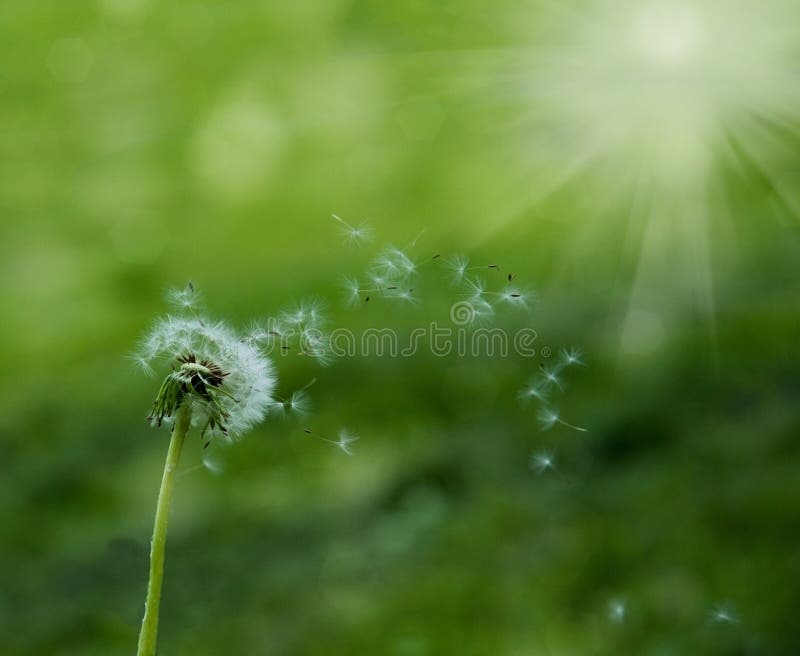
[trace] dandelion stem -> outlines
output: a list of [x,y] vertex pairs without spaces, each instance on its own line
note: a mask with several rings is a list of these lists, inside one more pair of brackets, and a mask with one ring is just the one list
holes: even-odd
[[184,440],[191,423],[191,406],[187,403],[182,405],[177,411],[164,469],[158,498],[151,546],[149,579],[143,620],[139,639],[137,656],[155,656],[156,650],[159,614],[169,511],[178,464]]

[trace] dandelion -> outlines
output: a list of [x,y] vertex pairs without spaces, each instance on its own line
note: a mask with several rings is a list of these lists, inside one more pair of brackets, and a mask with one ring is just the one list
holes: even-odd
[[346,242],[356,245],[366,243],[372,240],[374,234],[374,230],[366,221],[357,226],[352,225],[337,215],[332,213],[331,217],[340,224],[340,234],[345,238]]
[[532,454],[530,460],[530,468],[540,475],[550,470],[555,470],[555,457],[553,453],[548,451],[540,451]]
[[155,656],[158,622],[169,509],[179,459],[185,437],[192,427],[199,428],[201,436],[209,435],[205,447],[220,440],[229,441],[240,437],[263,420],[274,401],[272,394],[276,381],[271,361],[261,352],[256,342],[238,333],[223,322],[216,322],[196,314],[196,292],[190,284],[183,292],[170,292],[169,299],[191,315],[169,315],[157,321],[142,343],[134,357],[141,367],[154,370],[160,365],[170,368],[161,385],[148,418],[154,426],[171,425],[172,432],[157,503],[150,557],[150,572],[145,610],[138,646],[138,656]]
[[586,432],[586,428],[579,427],[562,420],[558,411],[550,407],[544,406],[539,411],[537,415],[542,430],[549,430],[557,424],[582,432]]

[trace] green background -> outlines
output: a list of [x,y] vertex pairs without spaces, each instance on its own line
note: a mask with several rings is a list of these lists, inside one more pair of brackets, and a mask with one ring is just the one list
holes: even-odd
[[[657,69],[621,92],[585,63],[604,59],[604,41],[582,40],[582,18],[607,4],[618,29],[637,3],[387,2],[205,2],[4,0],[0,7],[0,350],[3,366],[0,402],[0,654],[134,654],[144,600],[149,533],[168,435],[143,421],[159,383],[140,374],[125,357],[164,308],[164,291],[191,279],[204,292],[211,314],[241,325],[311,296],[326,300],[334,328],[390,327],[403,335],[434,320],[445,326],[457,294],[431,266],[419,278],[420,305],[408,308],[379,297],[357,309],[344,307],[339,279],[363,271],[382,243],[408,244],[424,229],[411,254],[423,261],[435,254],[468,253],[474,262],[496,262],[539,295],[529,314],[502,311],[496,325],[535,328],[538,347],[583,346],[588,367],[571,371],[558,409],[589,431],[539,430],[533,408],[518,405],[516,391],[536,372],[542,358],[346,357],[323,369],[301,358],[277,358],[282,393],[316,378],[311,418],[266,422],[226,454],[226,471],[216,476],[201,468],[199,437],[187,441],[172,511],[160,634],[160,654],[793,655],[800,652],[800,442],[800,286],[798,65],[797,8],[777,0],[759,6],[761,38],[745,38],[730,69],[743,75],[715,86],[727,69],[692,67],[699,79],[662,80]],[[667,122],[640,98],[653,93],[647,83],[691,108],[698,87],[715,100],[708,122]],[[338,237],[331,212],[357,223],[365,217],[377,231],[374,245],[351,249]],[[362,436],[351,458],[302,432],[305,425],[330,436],[343,424]],[[529,467],[530,453],[553,448],[559,470],[538,475]],[[735,623],[714,622],[713,609],[728,602],[736,612]],[[564,47],[583,63],[574,69],[547,55]],[[625,602],[625,621],[614,622],[607,609],[615,598]],[[528,84],[528,69],[553,86]],[[746,58],[765,42],[769,56]],[[680,155],[666,164],[664,143]],[[685,162],[700,152],[700,169]]]

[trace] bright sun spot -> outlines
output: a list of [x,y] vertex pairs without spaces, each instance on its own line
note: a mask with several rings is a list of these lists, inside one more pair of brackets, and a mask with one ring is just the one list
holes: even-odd
[[639,44],[644,53],[659,63],[672,64],[687,61],[700,46],[701,28],[696,12],[689,7],[678,4],[667,3],[648,5],[643,8],[637,19],[635,33]]
[[631,263],[630,313],[657,318],[675,315],[668,303],[695,304],[712,323],[714,310],[711,244],[718,253],[736,253],[735,230],[729,225],[735,201],[730,194],[730,175],[750,176],[776,195],[776,203],[786,214],[797,206],[780,197],[788,173],[800,169],[797,153],[789,145],[800,133],[800,34],[797,30],[797,0],[590,0],[573,3],[538,2],[534,13],[527,4],[510,21],[516,47],[464,54],[461,60],[475,80],[475,106],[488,108],[480,116],[515,171],[492,206],[492,227],[496,230],[529,216],[559,190],[578,189],[574,211],[558,213],[578,248],[596,249],[605,242]]

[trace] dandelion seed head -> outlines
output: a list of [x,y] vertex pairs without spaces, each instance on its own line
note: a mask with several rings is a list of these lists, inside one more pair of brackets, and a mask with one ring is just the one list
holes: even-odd
[[[134,356],[140,367],[161,368],[170,371],[177,381],[184,384],[184,391],[180,397],[182,403],[192,403],[192,424],[203,428],[210,427],[213,434],[235,438],[241,436],[263,420],[272,400],[276,379],[271,361],[255,344],[223,322],[215,321],[194,314],[190,316],[168,315],[156,321]],[[197,393],[196,387],[200,387],[205,393]]]

